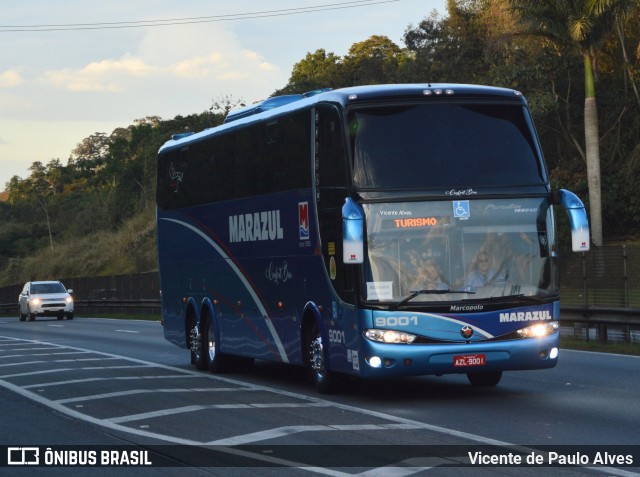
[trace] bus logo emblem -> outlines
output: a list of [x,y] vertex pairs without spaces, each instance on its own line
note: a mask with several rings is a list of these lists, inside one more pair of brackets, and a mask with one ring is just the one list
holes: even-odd
[[308,202],[301,202],[298,204],[299,226],[299,236],[300,240],[307,240],[310,238],[309,223],[309,217]]
[[460,333],[463,338],[468,339],[472,337],[474,332],[473,333],[473,328],[467,325],[466,325],[461,328]]

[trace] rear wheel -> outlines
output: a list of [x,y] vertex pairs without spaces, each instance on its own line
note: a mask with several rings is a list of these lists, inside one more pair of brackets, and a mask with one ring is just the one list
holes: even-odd
[[308,367],[311,379],[318,392],[325,394],[331,393],[335,391],[335,387],[336,377],[334,373],[330,372],[327,366],[326,352],[318,323],[315,321],[307,336],[306,347],[308,362]]
[[498,371],[494,372],[485,372],[467,373],[467,377],[472,386],[481,386],[485,387],[492,386],[496,386],[500,382],[502,375],[502,371]]
[[189,333],[189,342],[191,353],[191,363],[199,370],[207,370],[207,363],[204,357],[205,355],[204,351],[203,338],[199,328],[198,324],[194,319],[191,323],[191,327]]
[[225,372],[228,368],[229,360],[229,356],[219,351],[219,346],[217,338],[215,326],[211,317],[205,316],[204,320],[203,345],[203,349],[206,366],[211,372],[218,373]]

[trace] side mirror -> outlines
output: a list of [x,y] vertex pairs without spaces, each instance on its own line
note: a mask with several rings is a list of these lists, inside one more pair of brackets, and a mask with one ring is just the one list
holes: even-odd
[[588,219],[585,207],[581,200],[573,193],[565,189],[561,189],[558,193],[559,197],[559,201],[566,211],[569,217],[571,229],[572,243],[572,250],[575,252],[585,252],[590,250],[590,237]]
[[343,236],[343,262],[346,264],[361,264],[364,260],[364,212],[359,204],[347,197],[342,208]]
[[67,293],[72,294],[73,293],[73,289],[67,289]]

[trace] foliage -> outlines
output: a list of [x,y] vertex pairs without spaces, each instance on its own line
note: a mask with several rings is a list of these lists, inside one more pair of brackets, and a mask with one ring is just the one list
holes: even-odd
[[156,267],[154,216],[155,206],[155,165],[158,148],[173,134],[187,131],[197,131],[222,123],[222,114],[204,113],[165,121],[157,117],[149,117],[135,121],[131,126],[114,130],[111,134],[95,133],[78,144],[64,166],[59,159],[54,159],[45,165],[36,160],[30,168],[31,175],[25,179],[14,176],[7,184],[7,202],[0,202],[0,254],[0,284],[12,284],[34,278],[44,279],[65,276],[102,275],[150,270]]
[[[586,89],[583,57],[586,50],[592,60],[597,97],[604,233],[607,240],[626,238],[640,240],[640,105],[640,53],[640,0],[582,0],[574,2],[543,0],[447,0],[447,17],[433,13],[406,28],[402,47],[380,34],[353,44],[343,57],[322,49],[311,52],[294,65],[288,83],[273,94],[295,94],[326,87],[336,88],[361,84],[419,82],[475,83],[502,86],[522,91],[527,98],[537,126],[553,187],[569,188],[585,199],[589,196],[587,181],[584,111]],[[28,178],[13,177],[6,185],[6,202],[0,202],[0,285],[18,283],[32,277],[80,276],[145,271],[156,266],[153,224],[156,155],[159,148],[172,134],[201,130],[219,124],[230,109],[243,103],[222,94],[205,113],[165,120],[158,117],[143,118],[108,134],[100,131],[79,142],[64,165],[58,157],[47,162],[33,161]],[[557,11],[571,4],[574,8],[594,7],[598,21],[590,25],[576,17],[574,27],[542,32],[532,36],[531,25],[523,21],[524,6],[535,11]],[[558,23],[548,22],[544,25],[558,27]]]

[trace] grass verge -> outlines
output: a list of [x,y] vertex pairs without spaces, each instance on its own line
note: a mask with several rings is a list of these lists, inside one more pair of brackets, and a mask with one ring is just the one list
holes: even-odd
[[640,355],[640,343],[613,342],[601,343],[602,342],[592,340],[588,341],[573,337],[561,337],[560,342],[560,348],[569,349],[618,354],[631,355]]

